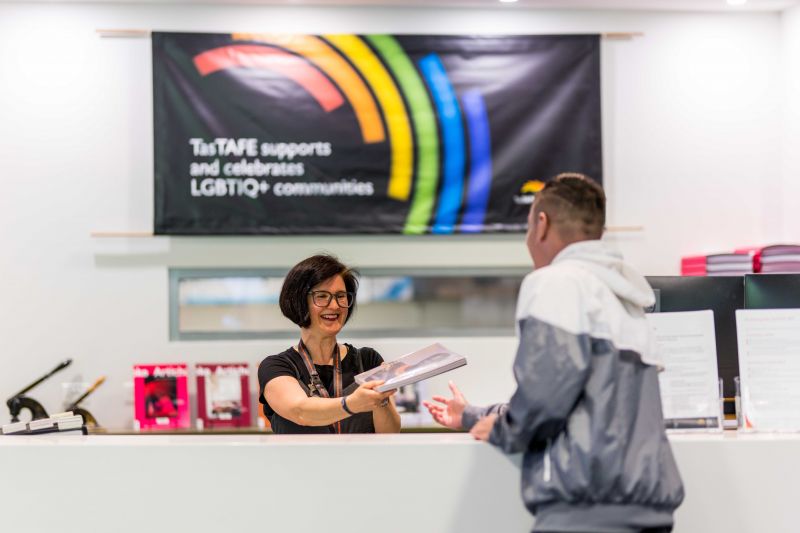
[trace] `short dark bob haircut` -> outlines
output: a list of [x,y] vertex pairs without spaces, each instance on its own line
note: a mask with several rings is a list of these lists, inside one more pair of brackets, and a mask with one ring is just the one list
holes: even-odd
[[309,300],[308,294],[317,285],[337,275],[342,276],[347,292],[353,293],[353,303],[347,310],[345,324],[356,310],[356,296],[358,288],[358,272],[341,263],[335,256],[327,254],[318,254],[303,260],[294,266],[288,273],[284,281],[279,298],[279,304],[283,315],[301,328],[306,328],[310,326]]

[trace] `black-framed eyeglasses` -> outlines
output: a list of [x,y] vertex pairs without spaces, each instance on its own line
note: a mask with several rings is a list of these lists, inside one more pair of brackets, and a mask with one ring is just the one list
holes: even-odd
[[315,291],[308,291],[312,298],[312,302],[319,307],[328,307],[333,297],[335,297],[337,304],[343,308],[348,308],[352,306],[355,294],[351,292],[342,292],[332,293],[328,291],[320,290]]

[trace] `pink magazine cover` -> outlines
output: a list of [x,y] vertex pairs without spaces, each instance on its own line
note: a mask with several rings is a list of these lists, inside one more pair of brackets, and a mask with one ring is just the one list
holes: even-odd
[[235,363],[231,364],[196,364],[196,368],[198,412],[198,428],[226,427],[243,427],[250,426],[251,420],[249,385],[249,371],[247,363]]
[[156,365],[134,365],[134,395],[135,415],[134,426],[140,430],[164,430],[190,427],[190,410],[187,383],[188,372],[186,364],[160,364]]

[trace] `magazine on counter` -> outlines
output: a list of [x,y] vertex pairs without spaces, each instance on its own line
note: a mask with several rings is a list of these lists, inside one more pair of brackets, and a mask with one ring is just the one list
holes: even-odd
[[198,428],[229,427],[245,427],[250,425],[249,376],[248,364],[244,363],[232,364],[197,364],[195,369],[197,384]]
[[440,343],[436,343],[411,353],[355,376],[355,382],[360,385],[367,382],[381,380],[386,382],[375,389],[378,393],[395,389],[430,378],[448,371],[464,366],[467,362],[465,357],[449,350]]
[[190,427],[190,415],[187,382],[188,371],[186,364],[160,364],[156,365],[135,365],[134,370],[134,380],[135,428],[141,430],[173,429]]

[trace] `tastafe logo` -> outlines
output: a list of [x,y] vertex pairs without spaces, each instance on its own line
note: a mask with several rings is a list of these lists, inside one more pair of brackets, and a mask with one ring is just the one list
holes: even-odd
[[542,190],[546,186],[544,182],[537,180],[527,180],[521,187],[518,195],[513,196],[514,203],[518,205],[530,205],[534,202],[535,194]]

